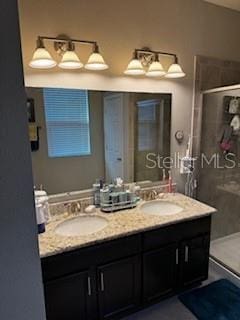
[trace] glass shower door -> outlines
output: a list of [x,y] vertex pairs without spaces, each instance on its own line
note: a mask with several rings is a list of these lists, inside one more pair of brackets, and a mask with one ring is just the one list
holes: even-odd
[[210,253],[215,260],[231,270],[240,276],[240,85],[239,89],[206,93],[203,98],[202,122],[201,143],[201,150],[199,162],[200,167],[199,174],[199,185],[197,195],[198,199],[216,208],[218,212],[212,216],[212,235]]

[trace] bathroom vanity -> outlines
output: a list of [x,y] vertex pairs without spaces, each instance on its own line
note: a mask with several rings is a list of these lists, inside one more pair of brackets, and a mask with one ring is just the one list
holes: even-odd
[[[201,282],[208,278],[208,266],[210,235],[211,215],[215,209],[179,194],[174,195],[166,195],[167,199],[182,206],[183,210],[177,214],[161,216],[148,215],[141,212],[141,206],[131,210],[103,215],[108,219],[109,223],[105,229],[89,236],[66,237],[54,234],[55,227],[67,217],[65,216],[60,218],[50,224],[46,233],[40,236],[40,247],[47,316],[47,320],[77,320],[117,319],[178,293]],[[103,216],[101,212],[95,215]]]

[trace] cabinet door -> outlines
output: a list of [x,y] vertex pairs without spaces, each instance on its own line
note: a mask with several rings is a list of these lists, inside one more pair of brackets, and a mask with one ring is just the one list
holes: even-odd
[[44,286],[45,294],[45,302],[46,306],[47,320],[84,320],[91,319],[89,311],[90,309],[91,297],[93,293],[93,289],[91,281],[91,276],[88,271],[84,271],[73,275],[60,278],[56,280],[47,282]]
[[177,244],[171,244],[171,245],[149,252],[145,253],[143,256],[143,297],[145,303],[151,302],[155,300],[159,300],[163,296],[174,293],[176,287],[177,279],[178,265],[179,261]]
[[193,285],[195,283],[200,282],[208,278],[209,251],[210,239],[209,235],[204,235],[182,242],[181,247],[181,257],[180,280],[180,286],[185,286],[185,287]]
[[121,260],[108,264],[102,266],[98,268],[99,296],[99,303],[100,315],[101,319],[106,319],[111,318],[115,316],[122,316],[133,310],[139,306],[140,300],[141,281],[140,262],[140,257],[135,256],[130,258]]

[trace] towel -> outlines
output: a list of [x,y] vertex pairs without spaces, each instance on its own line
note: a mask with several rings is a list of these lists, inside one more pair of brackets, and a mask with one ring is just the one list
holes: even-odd
[[238,133],[240,129],[240,120],[239,115],[235,115],[232,120],[230,125],[233,129],[234,134],[235,133]]
[[240,106],[240,99],[235,97],[231,99],[229,105],[229,113],[232,114],[236,114],[240,112],[239,108]]
[[220,147],[224,152],[228,152],[232,149],[233,143],[232,141],[233,127],[229,125],[228,125],[224,127],[223,130],[220,141]]
[[37,206],[41,206],[41,210],[42,210],[44,214],[45,222],[48,222],[50,219],[50,211],[48,201],[48,197],[46,191],[42,190],[36,190],[34,191],[35,197],[35,204],[37,209]]

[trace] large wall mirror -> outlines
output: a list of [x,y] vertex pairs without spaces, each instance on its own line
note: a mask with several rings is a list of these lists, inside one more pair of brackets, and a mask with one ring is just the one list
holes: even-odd
[[54,194],[81,190],[91,188],[96,179],[100,178],[107,182],[111,182],[117,177],[122,177],[125,182],[154,181],[161,181],[163,176],[163,169],[153,163],[149,156],[159,155],[164,158],[170,156],[171,94],[120,92],[113,92],[73,89],[53,88],[36,88],[30,87],[26,89],[28,101],[29,127],[32,152],[32,162],[35,188],[42,186],[50,194]]

